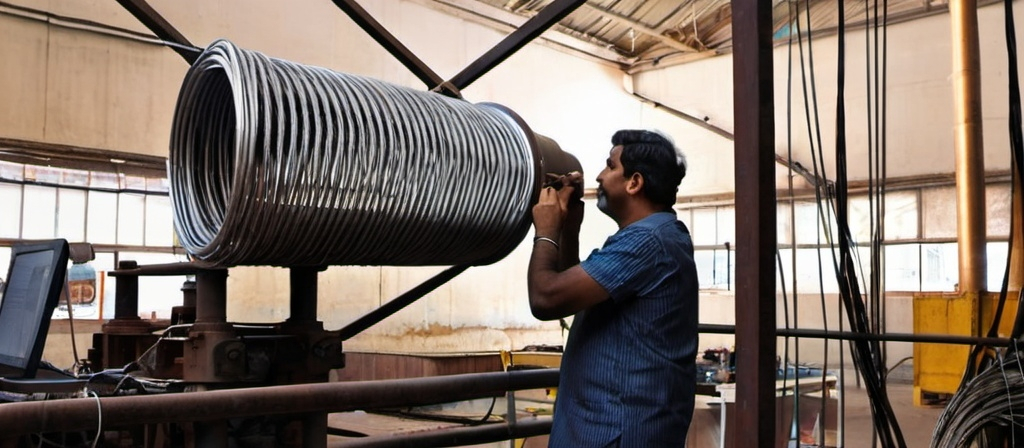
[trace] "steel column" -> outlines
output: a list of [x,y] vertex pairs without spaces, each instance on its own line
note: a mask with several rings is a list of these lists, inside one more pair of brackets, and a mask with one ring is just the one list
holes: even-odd
[[[139,279],[137,275],[124,275],[116,277],[115,298],[115,320],[139,320],[138,307]],[[133,269],[138,267],[137,262],[132,260],[127,260],[118,262],[118,270]]]
[[548,29],[586,2],[585,0],[554,0],[536,15],[506,37],[494,47],[469,65],[450,80],[449,84],[461,91]]
[[227,270],[206,270],[200,271],[196,274],[197,288],[196,324],[220,324],[226,322],[226,292]]
[[294,267],[289,269],[290,279],[290,315],[288,319],[289,322],[317,322],[318,285],[318,268],[306,267]]
[[959,261],[959,292],[975,293],[987,291],[987,278],[984,165],[982,125],[980,55],[978,39],[977,0],[952,0],[949,4],[950,16],[952,23],[954,109],[955,113],[954,134],[954,145],[956,165],[957,207],[957,229]]
[[776,201],[774,183],[774,123],[772,21],[772,3],[758,0],[733,0],[732,5],[735,154],[736,210],[746,218],[737,221],[736,242],[737,259],[746,260],[736,266],[736,321],[737,369],[736,428],[736,446],[768,448],[774,446],[775,434],[776,318],[775,299]]

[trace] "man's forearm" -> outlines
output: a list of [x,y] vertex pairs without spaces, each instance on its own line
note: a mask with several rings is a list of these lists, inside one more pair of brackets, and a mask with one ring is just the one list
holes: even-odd
[[536,239],[534,243],[528,269],[528,294],[532,312],[538,318],[545,319],[545,312],[552,307],[550,290],[554,279],[561,270],[559,265],[560,261],[561,243],[554,244],[542,239]]

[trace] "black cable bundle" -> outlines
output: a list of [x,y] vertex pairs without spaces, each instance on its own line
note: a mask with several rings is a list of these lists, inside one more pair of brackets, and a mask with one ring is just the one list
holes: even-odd
[[[865,305],[861,298],[861,293],[856,271],[856,265],[851,253],[852,237],[849,227],[848,208],[848,188],[847,181],[844,88],[845,78],[845,45],[844,2],[840,0],[838,10],[839,23],[838,42],[837,105],[836,128],[836,177],[834,206],[836,214],[839,255],[837,274],[841,298],[853,332],[870,333],[871,327]],[[905,447],[905,442],[894,412],[889,401],[885,385],[885,367],[878,340],[851,341],[853,359],[865,382],[869,397],[875,429],[883,446],[890,447],[894,446]]]

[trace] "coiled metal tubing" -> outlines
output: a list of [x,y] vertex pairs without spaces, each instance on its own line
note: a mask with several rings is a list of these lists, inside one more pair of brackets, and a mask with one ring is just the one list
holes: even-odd
[[530,227],[529,209],[539,193],[544,173],[580,170],[579,162],[548,138],[533,133],[515,113],[499,105],[470,103],[377,80],[271,58],[220,39],[207,48],[187,73],[180,91],[172,125],[169,165],[174,222],[181,243],[198,263],[217,266],[250,265],[300,266],[349,265],[427,265],[488,264],[503,258],[516,247]]

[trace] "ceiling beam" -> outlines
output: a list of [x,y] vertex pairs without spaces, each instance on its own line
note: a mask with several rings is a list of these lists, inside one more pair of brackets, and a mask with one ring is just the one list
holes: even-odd
[[612,21],[621,25],[630,27],[636,31],[658,39],[662,44],[684,52],[698,52],[699,50],[680,41],[667,37],[661,32],[640,23],[630,18],[600,7],[588,3],[583,6],[592,11],[602,14]]
[[[522,26],[529,19],[513,13],[476,0],[407,0],[417,4],[503,32],[509,33]],[[563,51],[568,51],[604,63],[610,63],[619,67],[631,65],[636,58],[627,57],[613,50],[614,44],[589,36],[580,36],[553,29],[548,29],[534,42]]]
[[[429,67],[354,0],[332,0],[335,5],[349,16],[357,25],[408,69],[430,89],[439,88],[445,81]],[[449,91],[444,93],[457,97],[459,93]]]
[[197,48],[144,0],[117,0],[120,5],[128,11],[138,20],[154,33],[159,39],[178,45],[171,45],[172,49],[176,52],[191,65],[195,62],[202,50]]
[[487,52],[449,80],[449,84],[460,90],[470,85],[477,79],[499,64],[580,6],[586,3],[586,0],[555,0]]

